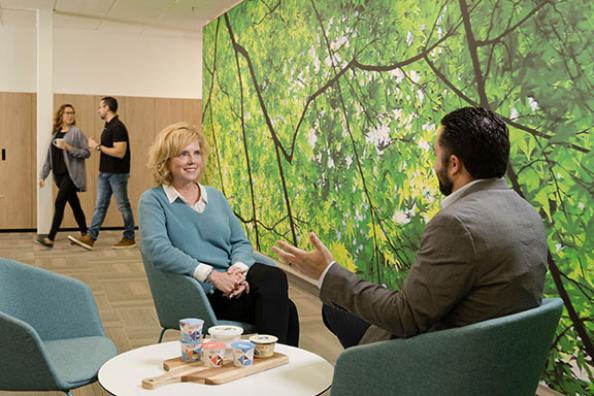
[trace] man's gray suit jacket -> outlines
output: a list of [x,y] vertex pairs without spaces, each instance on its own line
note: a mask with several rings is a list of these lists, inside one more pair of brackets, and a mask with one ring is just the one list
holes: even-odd
[[427,224],[416,259],[401,291],[393,291],[376,284],[361,280],[357,276],[336,263],[326,274],[319,294],[324,303],[352,313],[372,324],[359,343],[366,343],[398,337],[409,337],[424,332],[465,325],[525,310],[540,305],[544,285],[547,257],[546,237],[542,221],[532,206],[506,185],[505,179],[484,179],[470,186],[444,208]]

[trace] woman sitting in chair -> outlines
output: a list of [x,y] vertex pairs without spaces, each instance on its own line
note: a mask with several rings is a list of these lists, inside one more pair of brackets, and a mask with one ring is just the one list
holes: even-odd
[[297,346],[299,335],[299,324],[296,306],[288,297],[288,287],[286,275],[278,268],[255,262],[252,247],[224,195],[213,187],[205,186],[198,182],[205,167],[207,156],[206,140],[199,130],[186,123],[176,123],[165,128],[158,136],[149,153],[149,166],[157,186],[144,192],[139,203],[139,214],[142,252],[158,269],[195,277],[205,290],[215,313],[219,319],[239,321],[256,324],[257,332],[276,335],[281,343]]

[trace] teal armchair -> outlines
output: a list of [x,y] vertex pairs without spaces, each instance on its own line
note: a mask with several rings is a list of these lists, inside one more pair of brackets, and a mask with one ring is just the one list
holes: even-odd
[[[161,270],[155,267],[147,256],[143,254],[142,258],[159,320],[162,329],[158,341],[160,343],[166,331],[170,329],[179,329],[179,319],[191,317],[203,319],[204,323],[203,332],[212,326],[228,324],[242,327],[245,333],[255,332],[255,328],[253,324],[231,321],[219,320],[213,310],[204,290],[198,281],[192,277]],[[276,265],[273,260],[259,253],[253,252],[257,262],[269,265]]]
[[558,323],[563,307],[561,298],[543,299],[541,306],[529,310],[463,327],[428,333],[406,339],[396,339],[349,348],[342,352],[336,363],[332,385],[331,396],[348,396],[352,395],[381,396],[391,395],[406,396],[418,395],[465,396],[487,395],[492,396],[534,396]]
[[116,348],[110,339],[105,336],[94,299],[88,286],[79,281],[11,260],[0,258],[0,377],[0,390],[15,391],[61,391],[70,395],[70,390],[94,382],[97,378],[98,369],[108,360],[117,354]]

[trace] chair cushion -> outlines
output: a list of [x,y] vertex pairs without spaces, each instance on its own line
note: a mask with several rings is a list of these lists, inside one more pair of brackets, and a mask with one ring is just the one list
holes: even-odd
[[43,342],[48,358],[52,365],[58,378],[62,383],[58,385],[65,389],[72,389],[93,382],[96,378],[100,367],[108,360],[116,355],[117,351],[111,340],[105,337],[94,336],[92,337],[86,337],[46,341]]

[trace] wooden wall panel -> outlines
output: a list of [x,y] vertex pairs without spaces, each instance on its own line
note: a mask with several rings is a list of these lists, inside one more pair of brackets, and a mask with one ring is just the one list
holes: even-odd
[[[31,228],[34,223],[33,213],[31,209],[32,205],[35,180],[31,178],[33,163],[35,155],[31,131],[33,130],[31,113],[33,105],[33,95],[29,93],[0,93],[0,227],[4,229],[14,229]],[[4,148],[5,160],[1,157]]]
[[30,208],[32,215],[31,228],[35,228],[37,223],[37,198],[38,178],[40,169],[38,169],[36,156],[37,150],[36,125],[37,120],[36,101],[36,92],[31,95],[31,110],[30,114],[31,122],[31,130],[30,134],[31,138],[31,154],[30,175],[30,179],[33,183],[31,194]]
[[186,115],[185,112],[185,104],[186,100],[182,99],[162,98],[156,98],[156,110],[155,114],[156,122],[156,130],[160,131],[170,124],[185,120]]
[[183,105],[183,112],[184,120],[189,122],[194,125],[201,127],[202,111],[202,105],[201,100],[183,100],[182,107]]
[[135,221],[138,222],[138,202],[143,192],[153,186],[153,182],[152,177],[146,165],[148,161],[148,153],[150,145],[152,144],[157,133],[155,126],[155,114],[156,98],[127,97],[126,100],[127,107],[126,112],[126,125],[128,126],[131,148],[132,148],[131,169],[129,184],[129,197],[132,205]]

